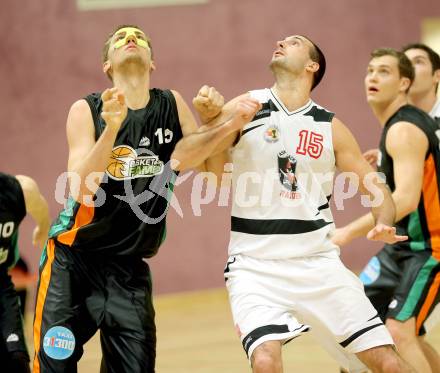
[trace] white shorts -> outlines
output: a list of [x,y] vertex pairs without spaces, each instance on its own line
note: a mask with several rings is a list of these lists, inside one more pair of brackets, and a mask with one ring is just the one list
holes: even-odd
[[357,277],[343,265],[336,251],[310,257],[278,260],[265,260],[242,255],[230,256],[225,269],[225,275],[234,322],[249,360],[256,347],[266,341],[279,340],[285,343],[311,328],[311,332],[325,349],[346,369],[352,372],[364,371],[365,367],[354,354],[378,346],[394,344],[391,336],[380,319],[378,314],[364,293],[363,285]]

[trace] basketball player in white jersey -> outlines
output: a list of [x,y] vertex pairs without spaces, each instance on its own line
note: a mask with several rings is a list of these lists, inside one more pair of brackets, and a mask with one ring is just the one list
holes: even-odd
[[[248,125],[223,141],[224,159],[210,170],[220,175],[230,152],[233,164],[233,198],[231,235],[225,276],[235,325],[254,372],[282,372],[281,346],[310,329],[323,345],[349,372],[363,371],[366,366],[374,372],[413,372],[394,350],[392,338],[364,293],[362,284],[356,276],[344,267],[339,258],[339,248],[330,241],[334,225],[329,205],[335,168],[356,173],[361,181],[373,170],[363,158],[358,145],[347,127],[331,113],[310,99],[310,92],[322,79],[325,69],[325,58],[317,46],[303,36],[295,35],[278,42],[270,66],[276,81],[272,88],[251,91],[234,99],[225,105],[218,121],[224,120],[237,101],[245,97],[252,98],[262,104],[262,108]],[[375,183],[375,189],[383,195],[382,205],[371,208],[377,225],[367,234],[370,239],[391,242],[407,239],[396,235],[394,227],[395,209],[389,192],[384,185]],[[193,103],[198,110],[197,98]],[[370,194],[364,187],[363,193]]]

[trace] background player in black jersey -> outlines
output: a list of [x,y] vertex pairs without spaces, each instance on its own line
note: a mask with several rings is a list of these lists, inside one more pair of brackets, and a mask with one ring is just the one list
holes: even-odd
[[437,121],[437,123],[440,127],[440,100],[437,95],[440,79],[440,56],[431,48],[425,44],[417,43],[413,43],[405,46],[401,49],[412,62],[415,72],[415,79],[409,91],[408,97],[411,104],[426,112]]
[[[440,227],[438,219],[440,208],[438,174],[440,162],[439,157],[439,139],[436,133],[438,129],[432,118],[425,112],[408,104],[408,92],[414,77],[414,69],[406,55],[391,49],[378,49],[372,53],[365,80],[367,100],[383,129],[379,150],[378,170],[383,172],[392,191],[392,195],[396,205],[397,227],[398,232],[409,236],[408,241],[387,245],[372,260],[361,275],[368,296],[386,323],[402,356],[416,368],[418,372],[428,373],[433,371],[418,341],[417,336],[424,333],[424,322],[439,300],[440,268]],[[367,232],[373,224],[372,215],[365,215],[337,231],[333,241],[342,246]],[[438,370],[438,362],[432,367]]]
[[[440,127],[440,100],[437,95],[440,78],[440,55],[427,45],[420,43],[412,43],[404,46],[401,50],[410,60],[414,68],[415,77],[408,93],[408,97],[409,103],[426,112],[437,121]],[[377,162],[378,149],[371,149],[364,153],[367,160],[375,167]]]
[[[410,60],[414,68],[414,80],[408,93],[408,99],[411,104],[428,113],[436,120],[440,127],[440,100],[437,95],[440,78],[440,56],[431,48],[425,44],[417,43],[412,43],[405,46],[401,49]],[[424,336],[419,336],[419,341],[434,373],[440,373],[440,357],[437,351],[425,340]],[[440,306],[437,306],[427,320],[425,328],[428,333],[431,326],[437,325],[440,317]],[[368,151],[364,154],[367,160],[376,168],[378,156],[378,149],[373,149]]]
[[21,175],[14,176],[0,173],[0,307],[0,370],[6,372],[30,372],[29,365],[29,357],[24,338],[22,320],[20,309],[19,299],[8,272],[9,268],[13,267],[18,259],[18,230],[21,222],[28,213],[38,223],[33,233],[33,244],[41,249],[44,245],[49,227],[49,220],[48,207],[44,198],[40,193],[37,185],[34,180],[29,177]]
[[[34,343],[35,347],[34,372],[76,372],[78,362],[83,352],[83,345],[99,328],[103,355],[100,372],[129,373],[154,372],[156,338],[150,272],[143,258],[153,256],[164,239],[166,231],[165,218],[175,176],[173,171],[196,167],[204,170],[206,160],[224,137],[244,125],[255,113],[259,106],[237,104],[232,120],[217,126],[198,129],[192,113],[178,92],[150,88],[150,76],[155,67],[152,56],[151,41],[138,26],[122,25],[111,33],[103,48],[103,70],[112,81],[113,87],[101,93],[92,94],[72,104],[67,121],[67,135],[69,147],[68,170],[80,180],[79,186],[74,184],[75,178],[70,179],[71,194],[66,207],[50,230],[48,243],[42,256],[34,326]],[[203,116],[208,117],[220,111],[222,98],[213,90],[203,104]]]
[[[325,72],[325,59],[321,50],[309,39],[300,35],[294,35],[277,42],[270,66],[275,78],[273,88],[249,92],[227,103],[218,118],[224,120],[238,101],[245,97],[261,97],[263,108],[243,131],[237,130],[223,141],[224,159],[218,157],[209,169],[220,176],[232,150],[234,162],[234,173],[238,168],[244,173],[235,175],[237,180],[242,175],[257,173],[250,190],[245,192],[247,198],[259,199],[261,193],[275,196],[265,210],[258,202],[246,212],[235,201],[233,208],[237,213],[232,220],[231,241],[238,237],[225,270],[233,317],[243,345],[255,373],[282,373],[282,345],[304,331],[304,325],[298,323],[310,324],[318,340],[337,359],[352,370],[367,366],[375,372],[413,372],[392,348],[392,338],[363,292],[358,280],[342,265],[328,234],[333,230],[333,225],[327,225],[329,232],[317,227],[304,230],[303,226],[318,223],[305,214],[308,207],[328,223],[332,223],[326,199],[325,216],[310,199],[303,199],[304,215],[291,218],[299,209],[296,205],[285,210],[277,189],[265,191],[258,188],[265,173],[278,168],[277,153],[284,146],[298,157],[297,173],[301,163],[303,173],[320,189],[320,183],[314,180],[319,172],[332,174],[335,166],[340,170],[354,172],[363,180],[372,170],[363,158],[358,145],[348,128],[330,113],[310,100],[310,91],[319,84]],[[364,232],[370,239],[393,243],[407,238],[398,235],[391,226],[394,222],[394,206],[388,189],[379,184],[384,197],[382,205],[373,207],[375,217],[369,231]],[[323,153],[301,156],[301,134],[308,129],[319,131],[319,139],[326,141]],[[311,243],[314,237],[321,237],[315,252],[308,241],[300,239],[307,234]],[[320,163],[320,170],[315,172],[317,159],[324,153],[332,155]],[[280,133],[275,136],[267,136],[267,126],[278,129]],[[300,195],[309,193],[303,184],[298,186]],[[324,290],[329,277],[337,280]],[[252,250],[259,242],[263,242],[257,254]],[[315,267],[320,274],[311,275]],[[283,246],[283,252],[277,251],[278,246]],[[234,229],[234,220],[239,222]],[[363,193],[370,194],[364,187]],[[331,271],[328,277],[324,271]]]

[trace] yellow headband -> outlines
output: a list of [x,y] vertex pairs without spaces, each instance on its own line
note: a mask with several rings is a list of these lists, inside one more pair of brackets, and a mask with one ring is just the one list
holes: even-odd
[[148,49],[148,45],[147,41],[139,38],[138,37],[136,33],[142,32],[142,31],[136,28],[131,27],[127,27],[121,29],[117,31],[117,35],[118,34],[122,32],[125,32],[125,37],[119,40],[114,43],[114,48],[117,49],[127,44],[129,40],[127,40],[130,36],[134,36],[136,44],[140,46],[141,47]]

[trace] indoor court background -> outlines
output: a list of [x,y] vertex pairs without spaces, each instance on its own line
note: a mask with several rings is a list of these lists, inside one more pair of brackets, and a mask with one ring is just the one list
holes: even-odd
[[[271,86],[272,78],[268,66],[276,41],[292,34],[303,34],[315,41],[325,53],[327,60],[327,75],[312,96],[317,102],[335,112],[351,129],[364,151],[377,145],[380,128],[365,101],[363,79],[370,52],[373,48],[386,46],[398,48],[404,44],[424,39],[440,52],[440,3],[436,0],[319,0],[307,2],[288,0],[206,0],[197,4],[122,8],[128,1],[107,1],[115,6],[105,10],[105,0],[2,0],[0,15],[1,42],[0,97],[1,107],[0,170],[8,173],[29,175],[37,181],[49,203],[53,219],[63,206],[55,200],[55,186],[58,176],[66,170],[67,156],[65,121],[71,104],[91,92],[103,90],[111,85],[101,70],[101,50],[107,35],[117,24],[132,23],[139,25],[151,37],[157,69],[153,74],[152,87],[177,89],[189,104],[200,86],[206,84],[214,86],[228,99],[247,90]],[[158,327],[158,372],[246,372],[247,363],[231,322],[224,291],[223,271],[229,232],[229,207],[217,207],[217,198],[210,204],[201,206],[201,216],[195,216],[191,202],[192,177],[176,188],[176,195],[183,212],[183,218],[171,210],[168,219],[168,237],[158,255],[151,260],[156,298]],[[336,372],[336,366],[307,336],[288,345],[286,357],[301,372]],[[343,249],[342,258],[349,268],[358,271],[381,246],[361,239]],[[20,232],[21,252],[33,272],[37,271],[39,252],[31,246],[32,221],[27,217]],[[346,211],[334,211],[337,224],[341,225],[363,212],[358,197],[345,202]],[[99,347],[95,339],[88,347],[79,372],[95,372]],[[101,10],[80,10],[88,5],[104,4]],[[438,329],[432,337],[440,349],[440,333]]]

